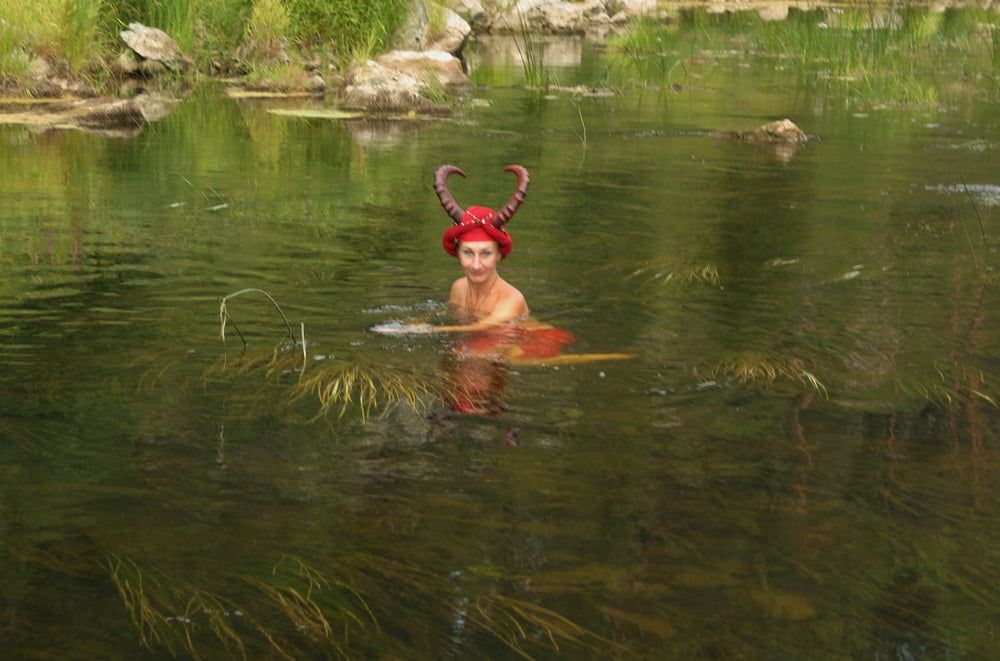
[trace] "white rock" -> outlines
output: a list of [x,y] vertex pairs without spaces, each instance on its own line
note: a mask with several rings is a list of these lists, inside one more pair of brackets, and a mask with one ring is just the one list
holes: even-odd
[[445,25],[441,34],[427,34],[425,38],[426,43],[425,50],[431,50],[444,51],[450,53],[459,53],[471,31],[469,23],[454,11],[440,5],[428,6],[428,11],[432,16],[436,11],[444,14]]
[[375,61],[383,67],[397,71],[418,80],[425,80],[428,75],[436,76],[437,82],[447,86],[464,86],[470,83],[462,68],[461,61],[448,52],[433,50],[427,51],[390,51],[379,56]]

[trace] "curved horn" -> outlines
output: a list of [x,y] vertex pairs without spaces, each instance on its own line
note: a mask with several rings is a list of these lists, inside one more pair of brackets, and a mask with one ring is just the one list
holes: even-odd
[[460,224],[464,211],[457,203],[450,192],[447,186],[447,179],[450,174],[458,174],[463,177],[467,176],[462,170],[455,166],[446,164],[438,167],[435,173],[433,186],[442,206],[446,212],[453,220],[455,225]]
[[530,181],[529,174],[526,168],[519,165],[513,164],[505,167],[504,170],[515,174],[517,178],[517,186],[515,192],[503,207],[499,211],[494,219],[494,225],[502,229],[511,219],[525,199]]

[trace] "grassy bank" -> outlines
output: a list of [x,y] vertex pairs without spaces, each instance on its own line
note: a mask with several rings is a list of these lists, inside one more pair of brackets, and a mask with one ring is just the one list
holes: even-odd
[[66,74],[98,82],[105,76],[106,64],[124,47],[117,35],[128,23],[135,21],[167,31],[204,71],[212,61],[240,59],[248,66],[265,64],[280,53],[317,55],[342,64],[359,56],[382,50],[407,15],[407,0],[215,0],[206,3],[193,0],[0,0],[0,82],[19,84],[30,78],[33,59],[44,58]]
[[668,25],[653,20],[641,20],[612,43],[620,56],[614,84],[662,87],[691,84],[691,62],[718,54],[729,56],[735,45],[742,54],[772,56],[778,67],[791,59],[805,65],[817,86],[826,86],[850,98],[874,105],[922,105],[936,103],[947,81],[934,81],[925,73],[934,71],[939,58],[960,57],[966,62],[966,78],[988,80],[996,75],[999,59],[997,45],[1000,41],[1000,14],[994,11],[969,9],[937,11],[929,7],[904,8],[867,5],[854,7],[817,9],[805,11],[792,9],[785,20],[770,21],[753,11],[715,14],[699,9],[681,10],[675,23]]

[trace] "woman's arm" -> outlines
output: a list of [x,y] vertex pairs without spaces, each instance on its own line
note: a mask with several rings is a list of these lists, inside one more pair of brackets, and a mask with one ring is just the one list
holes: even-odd
[[489,315],[479,320],[465,324],[433,326],[426,332],[474,332],[488,330],[525,316],[527,307],[524,297],[517,289],[508,286],[509,290],[506,294],[493,308]]
[[419,334],[484,331],[500,326],[525,315],[526,305],[523,295],[515,290],[515,295],[510,296],[498,303],[490,315],[480,320],[467,324],[434,326],[430,324],[397,324],[376,326],[371,330],[384,334]]

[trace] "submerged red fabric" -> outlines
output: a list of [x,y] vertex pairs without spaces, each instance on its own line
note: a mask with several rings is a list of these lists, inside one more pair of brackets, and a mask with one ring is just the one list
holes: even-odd
[[504,389],[507,383],[507,365],[522,360],[554,358],[560,355],[564,347],[577,341],[571,332],[548,326],[507,326],[488,331],[473,333],[461,339],[455,346],[455,360],[450,366],[451,384],[449,406],[456,412],[472,415],[496,415],[501,409]]
[[498,244],[501,258],[505,257],[512,251],[513,245],[512,239],[506,231],[499,229],[493,225],[494,211],[488,208],[476,206],[470,206],[465,211],[462,217],[462,222],[447,229],[444,233],[442,239],[442,244],[446,252],[453,256],[457,256],[459,241],[478,241],[493,240]]

